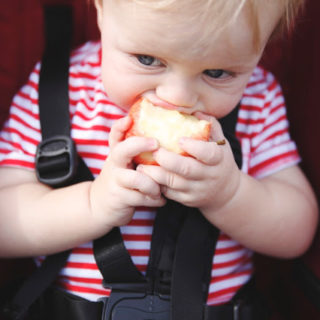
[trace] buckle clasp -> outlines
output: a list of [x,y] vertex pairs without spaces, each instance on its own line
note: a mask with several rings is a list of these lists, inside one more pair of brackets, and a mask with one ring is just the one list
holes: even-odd
[[150,320],[166,320],[170,318],[170,298],[168,295],[156,294],[151,294],[142,288],[146,288],[145,284],[131,283],[129,284],[114,284],[111,289],[111,295],[107,298],[103,298],[104,308],[102,316],[102,320],[139,320],[143,319]]
[[59,187],[64,185],[73,178],[77,167],[77,159],[75,145],[73,141],[69,136],[58,135],[40,142],[37,148],[36,155],[36,173],[39,181],[52,187]]

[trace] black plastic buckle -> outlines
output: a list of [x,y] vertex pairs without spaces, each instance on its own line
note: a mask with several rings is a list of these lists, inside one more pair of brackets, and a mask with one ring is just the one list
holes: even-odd
[[141,287],[135,292],[133,291],[126,291],[122,290],[122,286],[118,287],[113,286],[111,293],[109,298],[103,298],[104,305],[102,317],[102,320],[152,320],[165,320],[170,319],[170,298],[168,295],[156,294],[150,294],[146,292],[140,291]]
[[59,187],[65,185],[73,179],[77,168],[77,154],[73,140],[68,136],[58,135],[40,142],[37,148],[36,157],[36,172],[38,180],[43,183],[53,187]]

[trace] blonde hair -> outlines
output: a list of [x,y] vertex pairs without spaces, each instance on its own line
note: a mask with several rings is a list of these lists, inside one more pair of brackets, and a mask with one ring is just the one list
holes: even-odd
[[[207,30],[204,30],[204,34],[208,34],[214,30],[217,34],[236,19],[245,5],[246,5],[248,9],[250,22],[252,26],[254,46],[258,48],[260,39],[259,35],[260,33],[256,7],[260,1],[262,4],[267,0],[184,0],[180,1],[176,0],[129,0],[135,3],[148,7],[152,9],[156,9],[168,13],[172,12],[173,14],[186,12],[184,8],[188,8],[188,12],[192,13],[192,20],[194,23],[200,19],[209,22]],[[298,14],[302,8],[306,0],[275,0],[282,4],[284,9],[278,24],[274,31],[272,38],[275,35],[280,35],[287,31],[291,30]]]

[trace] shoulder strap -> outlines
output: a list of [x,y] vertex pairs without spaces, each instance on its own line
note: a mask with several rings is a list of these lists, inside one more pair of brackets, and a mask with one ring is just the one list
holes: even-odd
[[72,29],[72,9],[68,6],[46,6],[45,11],[46,37],[46,46],[41,65],[39,85],[39,108],[42,137],[42,141],[38,146],[36,156],[36,171],[39,181],[52,187],[60,187],[72,184],[78,182],[92,179],[91,172],[87,169],[82,160],[77,154],[74,143],[70,135],[69,92],[69,65]]
[[[46,38],[46,47],[41,67],[39,85],[39,108],[42,133],[42,141],[37,149],[36,164],[37,175],[40,181],[54,187],[71,184],[78,181],[92,180],[93,176],[83,161],[77,161],[78,157],[76,153],[70,136],[68,82],[70,42],[71,38],[72,15],[71,6],[47,6],[45,10]],[[8,319],[22,319],[29,308],[50,285],[56,278],[60,269],[64,266],[70,253],[69,250],[46,257],[42,264],[21,286],[11,302],[5,308],[4,313]]]

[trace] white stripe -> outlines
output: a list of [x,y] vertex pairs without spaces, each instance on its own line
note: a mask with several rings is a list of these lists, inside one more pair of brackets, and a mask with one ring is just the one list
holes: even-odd
[[91,254],[75,254],[71,253],[69,257],[69,261],[71,262],[82,263],[90,263],[94,264],[95,262],[94,256]]
[[121,226],[120,229],[122,234],[132,234],[132,235],[136,234],[140,235],[143,234],[147,235],[151,235],[152,233],[153,228],[149,226],[142,226],[144,227],[136,226]]
[[237,275],[234,277],[233,277],[230,279],[223,280],[215,282],[209,286],[209,291],[210,293],[215,292],[222,290],[227,289],[234,286],[239,286],[245,283],[249,280],[250,276],[250,275],[245,274],[243,275]]
[[60,272],[59,274],[63,276],[77,277],[81,277],[91,279],[102,279],[102,276],[98,268],[97,270],[82,268],[83,269],[77,268],[63,268]]
[[258,153],[253,157],[251,159],[251,167],[253,167],[262,163],[268,160],[272,157],[280,156],[281,155],[287,152],[293,151],[297,149],[294,143],[290,141],[287,142],[277,146],[275,146],[271,149],[268,149],[264,151]]
[[243,265],[237,264],[239,263],[229,266],[230,267],[218,268],[213,268],[213,270],[211,272],[211,276],[214,277],[223,276],[241,271],[252,270],[253,266],[251,262],[249,262]]
[[246,256],[246,255],[249,250],[245,248],[229,253],[219,254],[215,254],[213,261],[215,263],[222,263],[229,262],[233,260],[239,259],[241,257]]

